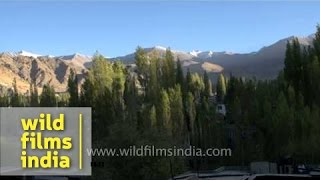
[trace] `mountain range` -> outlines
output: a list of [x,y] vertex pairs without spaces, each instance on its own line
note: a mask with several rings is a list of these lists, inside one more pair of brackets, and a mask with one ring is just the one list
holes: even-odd
[[[217,52],[213,51],[195,51],[187,52],[172,50],[174,55],[175,59],[180,59],[185,69],[189,69],[193,71],[199,72],[205,70],[209,72],[216,73],[220,73],[222,72],[227,75],[231,73],[236,76],[251,77],[255,77],[258,79],[273,79],[278,75],[279,71],[283,69],[284,65],[284,60],[287,42],[292,41],[295,37],[291,35],[290,37],[282,39],[269,46],[262,47],[259,51],[255,52],[247,53]],[[313,34],[306,37],[298,37],[299,41],[302,46],[306,46],[311,45],[315,35]],[[126,63],[134,63],[134,53],[114,58],[111,60],[119,59]],[[156,46],[152,48],[145,48],[145,51],[148,52],[157,51],[159,55],[164,55],[166,48],[160,46]]]
[[[75,70],[81,82],[92,61],[92,56],[89,56],[77,53],[70,55],[57,56],[47,55],[41,55],[25,51],[18,52],[4,52],[0,54],[0,87],[5,88],[11,88],[14,77],[16,79],[18,88],[22,92],[28,92],[31,80],[35,79],[38,87],[41,87],[45,84],[50,84],[54,86],[57,92],[61,92],[66,91],[67,85],[67,81],[71,69]],[[262,47],[258,52],[244,53],[221,52],[209,51],[204,51],[194,50],[190,52],[186,52],[177,50],[172,50],[175,60],[180,59],[185,70],[190,69],[190,71],[202,73],[203,70],[207,71],[212,79],[216,78],[217,74],[222,73],[227,75],[231,73],[236,76],[249,77],[255,77],[258,79],[272,79],[276,77],[279,71],[283,69],[286,46],[287,42],[293,40],[294,36],[280,40],[268,46]],[[108,58],[112,61],[119,60],[126,64],[134,64],[134,51],[133,53],[118,57]],[[165,55],[166,48],[159,46],[155,46],[150,48],[144,48],[146,53],[151,53],[155,51],[161,56]],[[298,37],[302,46],[306,46],[311,45],[315,34],[305,37]]]

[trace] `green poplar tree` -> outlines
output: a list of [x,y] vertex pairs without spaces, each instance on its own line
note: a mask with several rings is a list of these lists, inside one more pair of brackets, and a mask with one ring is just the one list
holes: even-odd
[[166,90],[164,89],[162,89],[160,93],[160,99],[158,107],[157,105],[158,126],[160,129],[164,128],[170,132],[171,132],[172,125],[171,122],[171,112],[169,96]]
[[170,108],[171,113],[172,133],[173,137],[177,139],[179,141],[183,140],[183,133],[186,129],[184,119],[184,112],[183,108],[182,95],[180,85],[176,85],[174,88],[170,88],[169,90]]
[[226,95],[226,82],[223,74],[219,74],[217,85],[217,102],[222,103],[224,102],[224,99]]
[[30,106],[33,107],[38,107],[39,105],[39,100],[38,89],[36,85],[35,81],[31,83],[30,86]]
[[14,78],[12,86],[13,86],[13,90],[12,92],[11,99],[10,103],[12,107],[20,107],[22,106],[22,102],[21,97],[19,94],[17,84],[16,78]]
[[181,62],[179,58],[178,59],[176,65],[177,69],[176,67],[176,83],[179,84],[182,88],[184,85],[184,78]]
[[79,106],[79,95],[78,84],[78,80],[77,75],[76,75],[74,70],[72,69],[71,68],[70,73],[68,81],[68,92],[70,96],[69,101],[69,106],[71,107],[75,107]]
[[40,106],[43,107],[53,107],[57,106],[56,96],[55,95],[55,91],[53,87],[49,85],[44,85],[43,88],[42,93],[40,99]]
[[212,94],[212,83],[208,76],[208,74],[205,70],[204,72],[203,78],[204,84],[204,96],[208,97],[212,96],[213,92]]

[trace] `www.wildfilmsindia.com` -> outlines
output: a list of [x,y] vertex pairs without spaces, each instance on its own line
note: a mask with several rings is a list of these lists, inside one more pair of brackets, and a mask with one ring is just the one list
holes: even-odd
[[190,146],[185,148],[180,148],[175,146],[168,148],[158,148],[152,145],[144,145],[142,146],[131,146],[127,148],[102,148],[86,149],[88,156],[96,156],[123,157],[147,157],[145,156],[154,157],[162,156],[167,157],[220,157],[224,156],[229,158],[232,154],[232,150],[229,148],[210,148],[204,149],[198,148],[194,146]]

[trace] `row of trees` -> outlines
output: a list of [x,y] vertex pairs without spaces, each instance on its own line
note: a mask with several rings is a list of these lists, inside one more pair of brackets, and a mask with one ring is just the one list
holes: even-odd
[[[262,81],[233,77],[225,78],[221,73],[214,88],[207,72],[200,74],[188,71],[184,72],[179,60],[175,61],[172,53],[169,48],[165,54],[147,53],[139,46],[135,52],[136,67],[127,67],[120,62],[110,62],[99,54],[95,55],[92,65],[81,87],[74,71],[71,71],[68,83],[68,94],[56,96],[53,87],[45,85],[40,96],[34,83],[30,87],[30,96],[23,96],[18,93],[16,82],[13,83],[13,93],[9,96],[3,95],[0,99],[1,106],[53,106],[92,107],[93,147],[112,147],[117,148],[135,145],[153,145],[160,148],[177,146],[184,147],[191,145],[202,148],[232,148],[233,152],[232,157],[201,157],[93,157],[93,161],[106,161],[105,168],[93,168],[93,179],[107,178],[112,179],[164,179],[188,170],[210,169],[228,164],[237,165],[245,165],[252,161],[260,160],[277,161],[282,158],[290,156],[298,163],[316,163],[320,161],[320,99],[318,95],[320,91],[320,29],[319,27],[312,47],[302,47],[297,39],[288,42],[285,61],[285,67],[276,80]],[[225,117],[216,113],[216,103],[226,104],[227,112]]]
[[[111,62],[99,54],[95,55],[90,69],[86,75],[84,83],[79,87],[79,82],[76,73],[71,70],[68,82],[68,93],[56,95],[52,86],[48,85],[44,86],[40,95],[35,84],[36,80],[30,86],[30,96],[24,96],[19,93],[15,80],[12,92],[9,96],[3,95],[1,99],[1,106],[23,106],[44,107],[57,106],[92,107],[93,147],[100,147],[127,148],[133,145],[153,145],[159,148],[171,147],[185,147],[192,145],[199,147],[224,147],[222,140],[223,128],[218,128],[219,124],[213,120],[216,116],[214,104],[209,102],[209,98],[213,95],[211,81],[207,73],[201,74],[188,72],[184,73],[179,60],[175,62],[172,52],[168,49],[164,55],[144,52],[142,48],[138,48],[135,57],[137,66],[132,70],[120,62]],[[184,172],[189,169],[197,169],[210,165],[209,159],[203,159],[172,157],[94,157],[94,161],[106,161],[106,168],[94,168],[94,178],[108,177],[115,179],[133,178],[140,179],[161,179]]]
[[[129,70],[122,63],[118,62],[111,63],[98,54],[93,61],[93,64],[83,85],[78,103],[82,106],[91,106],[93,109],[93,136],[97,146],[129,147],[131,145],[154,145],[160,148],[177,146],[184,147],[191,145],[196,145],[200,147],[208,147],[218,143],[215,139],[209,138],[218,132],[215,128],[214,123],[215,111],[213,105],[209,103],[208,99],[212,94],[212,84],[207,73],[200,75],[196,73],[187,72],[185,77],[179,60],[175,62],[172,52],[168,49],[164,56],[154,53],[145,53],[142,48],[138,48],[135,55],[136,62],[136,66],[135,70]],[[199,166],[198,161],[194,159],[163,157],[138,157],[134,158],[130,157],[124,157],[120,158],[105,158],[108,163],[108,176],[121,179],[134,177],[138,179],[147,179],[166,178],[173,174],[177,174],[191,168],[195,168]],[[70,93],[70,97],[77,97],[77,95]],[[100,175],[107,175],[98,170]],[[124,167],[124,162],[128,162]]]
[[30,88],[28,92],[28,95],[24,94],[24,95],[20,93],[17,87],[17,83],[15,78],[13,81],[12,88],[7,90],[1,90],[0,102],[0,106],[3,107],[48,107],[63,106],[67,106],[69,97],[67,94],[62,94],[59,96],[56,95],[55,91],[53,86],[49,85],[45,85],[43,86],[41,95],[39,95],[38,91],[38,87],[33,83],[30,84]]
[[283,70],[276,80],[266,81],[246,80],[242,78],[231,77],[224,83],[223,78],[219,78],[219,81],[222,86],[216,90],[224,93],[224,87],[226,83],[226,95],[220,92],[223,101],[227,106],[228,112],[226,118],[229,124],[233,124],[236,128],[237,138],[234,143],[235,147],[234,153],[239,154],[243,157],[242,162],[248,163],[253,160],[267,160],[278,161],[283,158],[290,157],[297,163],[319,163],[320,159],[319,153],[320,151],[320,98],[319,100],[320,76],[320,28],[319,26],[312,46],[305,47],[300,44],[298,39],[288,42]]

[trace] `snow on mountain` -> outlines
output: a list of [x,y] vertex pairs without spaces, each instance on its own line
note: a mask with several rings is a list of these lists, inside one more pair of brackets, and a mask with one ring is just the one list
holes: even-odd
[[40,57],[49,58],[55,58],[55,56],[51,55],[44,55],[46,56],[42,56]]
[[198,50],[194,50],[192,51],[191,51],[188,53],[196,58],[205,59],[211,58],[215,56],[224,55],[231,55],[235,53],[230,52],[223,51],[223,52],[206,51],[202,51],[204,52]]
[[212,57],[214,53],[211,51],[204,51],[206,52],[201,52],[197,54],[197,58],[208,59],[206,58],[211,58]]
[[92,56],[84,55],[80,53],[75,53],[71,55],[63,55],[59,56],[49,55],[42,55],[31,52],[25,51],[26,50],[22,50],[18,52],[4,52],[4,54],[14,57],[15,56],[22,56],[38,58],[39,57],[50,58],[54,58],[64,60],[71,60],[75,58],[82,58],[87,61],[91,60],[92,58]]
[[161,51],[166,51],[167,48],[160,46],[154,46],[154,49],[163,50]]
[[4,54],[11,57],[15,57],[20,56],[38,58],[47,58],[52,59],[65,61],[67,63],[73,63],[76,67],[83,68],[87,68],[92,60],[92,56],[82,55],[84,54],[77,53],[70,55],[57,56],[49,55],[41,55],[26,51],[22,50],[23,51],[15,52],[5,52],[1,54]]
[[42,56],[42,55],[31,53],[33,52],[30,52],[22,50],[23,51],[18,52],[17,55],[25,56],[28,57],[32,57],[36,58]]
[[193,50],[188,53],[191,54],[193,56],[197,57],[198,55],[199,54],[203,52],[201,51],[197,50]]

